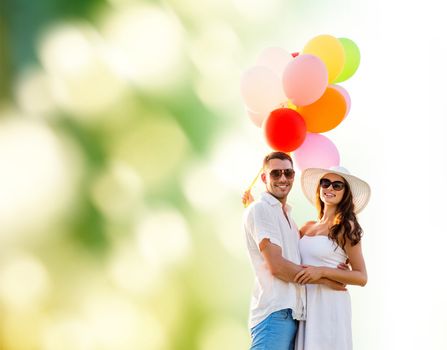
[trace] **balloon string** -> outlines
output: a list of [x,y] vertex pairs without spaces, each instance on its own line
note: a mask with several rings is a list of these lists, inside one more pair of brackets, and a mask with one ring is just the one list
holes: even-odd
[[263,167],[261,167],[261,168],[256,176],[253,180],[251,184],[250,185],[247,190],[250,191],[256,182],[260,174],[262,173]]

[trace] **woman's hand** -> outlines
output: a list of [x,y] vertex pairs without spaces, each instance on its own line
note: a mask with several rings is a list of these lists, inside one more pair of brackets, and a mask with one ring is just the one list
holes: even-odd
[[248,191],[245,191],[242,197],[242,204],[246,207],[255,200],[251,194],[250,190],[246,190]]
[[337,267],[338,269],[343,270],[347,270],[351,271],[352,270],[349,264],[349,258],[348,260],[347,258],[346,263],[340,263]]
[[295,275],[294,282],[298,282],[296,283],[301,284],[313,283],[322,278],[323,276],[323,269],[320,267],[311,266],[303,265],[303,269]]

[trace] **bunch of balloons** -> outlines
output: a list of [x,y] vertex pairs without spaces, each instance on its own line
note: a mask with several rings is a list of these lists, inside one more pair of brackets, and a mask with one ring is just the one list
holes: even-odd
[[244,72],[241,79],[241,93],[246,106],[247,113],[254,124],[262,128],[267,142],[272,149],[285,152],[291,152],[300,170],[310,167],[324,167],[339,166],[340,158],[336,146],[326,137],[320,134],[333,129],[341,123],[349,112],[351,102],[348,92],[342,87],[336,84],[349,79],[356,71],[360,62],[360,52],[357,46],[351,39],[339,38],[329,35],[319,35],[309,41],[300,53],[290,53],[281,48],[271,47],[264,50],[260,55],[255,65]]

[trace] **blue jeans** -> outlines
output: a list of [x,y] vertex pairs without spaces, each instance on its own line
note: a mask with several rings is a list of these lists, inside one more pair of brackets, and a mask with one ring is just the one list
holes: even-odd
[[265,319],[251,329],[252,344],[250,350],[293,350],[294,348],[295,338],[298,327],[298,322],[292,318],[292,309],[284,309],[272,313]]

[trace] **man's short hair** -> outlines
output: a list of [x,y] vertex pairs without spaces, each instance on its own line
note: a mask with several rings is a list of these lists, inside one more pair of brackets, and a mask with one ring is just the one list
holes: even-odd
[[289,160],[293,169],[293,163],[292,159],[289,154],[288,154],[284,152],[274,151],[276,152],[272,152],[266,155],[263,162],[263,168],[265,168],[268,164],[269,161],[273,159],[288,160]]

